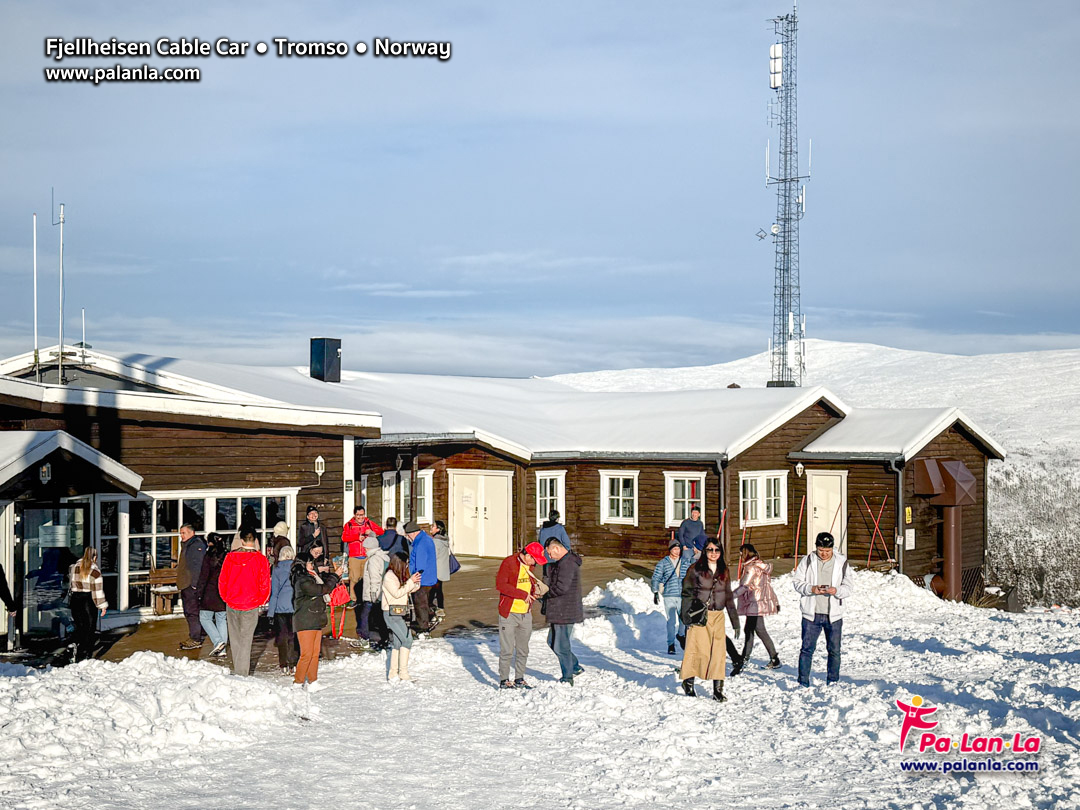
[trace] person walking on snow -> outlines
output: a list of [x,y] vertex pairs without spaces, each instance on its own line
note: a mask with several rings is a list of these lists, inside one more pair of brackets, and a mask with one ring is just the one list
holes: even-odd
[[695,547],[695,540],[705,534],[705,528],[701,516],[701,511],[698,505],[694,504],[691,508],[690,517],[682,521],[678,529],[677,538],[682,548],[682,554],[692,562],[700,558],[699,549]]
[[241,548],[226,555],[219,577],[219,592],[227,607],[227,631],[234,674],[246,676],[250,674],[252,641],[259,617],[259,608],[266,603],[270,593],[270,572],[266,557],[259,552],[257,536],[251,529],[245,529],[241,536]]
[[389,562],[389,555],[381,547],[377,538],[369,534],[364,541],[367,562],[362,583],[361,595],[362,601],[357,610],[357,624],[358,646],[364,649],[378,648],[388,642],[388,635],[382,617],[382,584]]
[[438,619],[433,617],[431,603],[431,591],[438,582],[437,557],[434,539],[413,520],[409,520],[403,529],[411,544],[411,550],[408,558],[410,571],[420,574],[420,587],[413,601],[414,609],[414,623],[418,634],[428,632],[438,623]]
[[[548,563],[540,543],[532,542],[518,553],[507,557],[501,563],[496,576],[496,589],[499,594],[499,668],[500,688],[531,688],[524,679],[529,651],[529,642],[532,630],[532,605],[541,594],[536,581],[529,570],[535,565]],[[512,662],[514,666],[515,680],[511,681],[509,675]]]
[[391,649],[387,679],[389,681],[401,680],[406,681],[412,680],[408,667],[412,643],[412,638],[407,625],[409,595],[419,590],[421,579],[420,572],[410,574],[408,559],[403,553],[396,553],[390,557],[388,569],[383,579],[381,601],[384,617],[391,638]]
[[283,675],[293,675],[299,660],[298,640],[294,627],[294,591],[291,576],[295,553],[290,544],[279,549],[278,558],[271,571],[271,593],[267,611],[267,617],[271,624],[271,634],[278,652],[279,667]]
[[[683,582],[682,595],[683,620],[687,627],[686,646],[680,674],[684,691],[688,696],[695,696],[694,678],[712,680],[714,685],[713,696],[716,701],[726,701],[723,691],[726,664],[725,651],[730,642],[726,636],[725,610],[735,629],[735,638],[739,637],[740,630],[727,566],[723,558],[722,550],[717,540],[711,539],[706,544],[702,556],[689,570]],[[733,659],[738,661],[738,654],[734,652]],[[698,616],[703,613],[704,623]]]
[[221,657],[227,654],[228,631],[227,618],[227,606],[221,596],[219,588],[221,569],[226,555],[224,537],[215,533],[210,533],[207,537],[207,549],[196,586],[198,601],[200,622],[206,635],[213,645],[209,657]]
[[186,523],[179,528],[180,550],[177,566],[177,587],[180,592],[184,614],[189,630],[189,637],[179,645],[181,650],[195,650],[202,646],[205,635],[200,620],[199,601],[196,592],[196,586],[202,570],[203,560],[207,550],[207,543],[195,534],[192,524]]
[[366,553],[363,541],[369,531],[377,535],[383,534],[383,529],[366,515],[366,509],[360,504],[354,508],[353,516],[344,526],[342,532],[342,546],[348,556],[348,585],[351,601],[348,607],[355,607],[359,600],[355,589],[356,583],[363,579],[364,567],[366,563]]
[[827,684],[836,683],[839,679],[841,660],[841,636],[845,601],[853,592],[853,582],[847,558],[834,551],[834,537],[828,532],[820,532],[815,541],[815,553],[807,555],[801,560],[792,575],[792,584],[801,597],[800,606],[802,617],[802,646],[800,650],[798,680],[801,685],[809,687],[812,660],[821,631],[825,632],[827,655]]
[[575,676],[584,671],[572,649],[571,638],[574,624],[583,622],[583,612],[580,577],[581,557],[563,546],[561,541],[553,537],[548,540],[545,551],[550,563],[545,568],[548,590],[543,599],[543,607],[549,626],[547,643],[559,660],[561,671],[560,682],[573,686]]
[[436,617],[440,619],[445,616],[445,602],[444,587],[451,577],[450,566],[451,542],[446,532],[446,526],[443,521],[439,520],[434,522],[430,528],[433,535],[436,553],[437,582],[432,591],[431,607]]
[[318,668],[323,630],[327,623],[327,606],[330,594],[340,581],[342,572],[340,567],[335,565],[332,570],[325,566],[319,566],[319,559],[313,558],[308,554],[301,554],[295,560],[289,573],[293,591],[293,626],[297,635],[300,652],[294,675],[294,685],[299,686],[305,685],[308,692],[318,692],[325,688],[318,680]]
[[88,544],[81,559],[70,566],[69,573],[71,617],[75,628],[74,635],[76,646],[76,662],[92,658],[96,644],[98,614],[100,610],[100,618],[105,616],[108,605],[103,588],[103,578],[97,563],[97,551]]
[[651,587],[654,594],[654,603],[659,605],[663,599],[663,608],[667,623],[667,633],[668,655],[676,655],[675,645],[677,638],[682,645],[685,641],[686,628],[681,619],[681,593],[682,583],[693,562],[693,556],[685,553],[677,538],[669,541],[668,554],[656,564],[651,580]]
[[761,560],[752,544],[745,544],[740,547],[742,570],[739,586],[733,591],[738,603],[738,613],[746,618],[744,632],[744,643],[741,660],[733,666],[731,676],[739,674],[748,661],[753,647],[755,634],[761,639],[769,656],[768,668],[774,669],[780,666],[775,647],[765,627],[765,617],[779,613],[779,603],[771,584],[772,564]]

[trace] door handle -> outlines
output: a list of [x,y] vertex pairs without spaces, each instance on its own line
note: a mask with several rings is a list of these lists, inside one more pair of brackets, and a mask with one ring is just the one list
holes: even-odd
[[486,505],[484,508],[484,520],[486,520],[488,519],[487,512],[488,511]]

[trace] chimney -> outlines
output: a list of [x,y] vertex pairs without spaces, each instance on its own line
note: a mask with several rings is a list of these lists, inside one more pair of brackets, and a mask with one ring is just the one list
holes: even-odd
[[327,382],[339,383],[341,367],[341,340],[336,338],[315,337],[310,340],[310,376],[315,379]]

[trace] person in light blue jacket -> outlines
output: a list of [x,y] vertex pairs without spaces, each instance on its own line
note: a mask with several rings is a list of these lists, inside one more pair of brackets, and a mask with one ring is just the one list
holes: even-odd
[[267,616],[271,623],[271,630],[278,652],[279,666],[283,675],[292,675],[299,659],[297,638],[293,625],[293,603],[294,591],[290,576],[290,572],[294,562],[295,551],[289,544],[281,547],[278,553],[278,560],[271,573],[271,593],[267,610]]
[[651,587],[654,593],[654,603],[660,604],[662,596],[664,612],[667,622],[668,655],[676,655],[675,644],[677,637],[682,644],[685,637],[686,630],[681,618],[681,595],[682,583],[694,560],[692,555],[686,553],[679,540],[676,538],[669,541],[668,554],[655,565],[651,581]]

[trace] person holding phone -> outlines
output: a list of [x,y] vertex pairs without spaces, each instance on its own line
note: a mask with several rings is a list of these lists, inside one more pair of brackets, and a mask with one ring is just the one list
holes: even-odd
[[318,680],[318,667],[323,629],[327,623],[327,606],[330,594],[340,581],[342,570],[340,566],[320,563],[321,557],[313,558],[311,554],[299,554],[292,566],[290,576],[293,592],[293,612],[292,623],[299,643],[300,653],[294,674],[294,684],[301,687],[306,683],[307,692],[318,692],[325,688]]
[[420,590],[421,572],[410,574],[408,557],[399,551],[390,557],[389,566],[382,583],[382,606],[385,622],[389,631],[391,648],[387,681],[399,680],[408,681],[412,680],[408,667],[412,643],[412,639],[407,622],[409,614],[409,595]]

